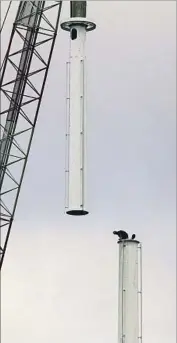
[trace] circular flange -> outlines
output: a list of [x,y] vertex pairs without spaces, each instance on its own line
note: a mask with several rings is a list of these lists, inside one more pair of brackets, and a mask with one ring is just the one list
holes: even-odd
[[74,18],[70,18],[66,21],[61,22],[61,24],[60,24],[62,29],[66,31],[70,31],[72,26],[76,25],[80,25],[86,27],[86,31],[91,31],[95,29],[96,28],[96,24],[90,21],[85,18],[77,17],[72,17]]

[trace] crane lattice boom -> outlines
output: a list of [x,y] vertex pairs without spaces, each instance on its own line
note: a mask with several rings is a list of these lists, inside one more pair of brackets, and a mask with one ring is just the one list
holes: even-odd
[[42,98],[42,97],[57,33],[60,15],[61,11],[62,1],[20,1],[15,21],[12,30],[9,44],[2,68],[0,81],[1,99],[1,121],[0,128],[1,132],[0,149],[0,227],[1,233],[0,256],[0,269],[2,266],[16,207],[25,169],[35,127]]

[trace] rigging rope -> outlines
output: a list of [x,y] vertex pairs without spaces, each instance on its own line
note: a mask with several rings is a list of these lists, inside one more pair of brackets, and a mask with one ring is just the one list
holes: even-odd
[[8,7],[3,21],[2,25],[0,29],[0,33],[1,33],[5,24],[9,11],[11,6],[12,0],[11,0]]
[[[7,18],[9,12],[12,2],[12,0],[11,0],[8,7],[3,21],[2,25],[0,29],[0,34],[1,34]],[[2,70],[2,68],[3,68],[6,56],[5,54],[5,56],[0,67],[0,74]]]

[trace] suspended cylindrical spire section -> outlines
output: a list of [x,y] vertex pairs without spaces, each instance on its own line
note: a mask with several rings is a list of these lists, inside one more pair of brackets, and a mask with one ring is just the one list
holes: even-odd
[[118,298],[119,302],[118,307],[118,343],[142,343],[142,280],[141,248],[141,244],[137,241],[133,239],[120,240],[121,239],[117,242],[119,243],[119,283]]
[[75,1],[71,3],[71,18],[61,23],[61,28],[69,32],[70,34],[70,40],[69,61],[67,64],[67,121],[66,144],[67,146],[66,167],[66,213],[72,215],[84,215],[88,214],[88,210],[86,209],[85,198],[85,165],[86,161],[85,140],[86,125],[85,121],[86,111],[86,92],[85,85],[86,87],[85,72],[86,74],[85,62],[86,58],[85,53],[86,32],[93,30],[97,26],[92,22],[86,19],[86,1]]

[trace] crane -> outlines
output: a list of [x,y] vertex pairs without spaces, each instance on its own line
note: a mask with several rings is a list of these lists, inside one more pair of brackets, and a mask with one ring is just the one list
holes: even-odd
[[[2,266],[12,225],[26,165],[36,124],[46,81],[48,73],[57,33],[62,5],[62,1],[20,1],[12,30],[8,47],[1,69],[0,87],[1,93],[1,122],[0,126],[1,130],[0,151],[0,228],[1,232],[0,253],[0,270]],[[20,42],[16,47],[16,41],[17,37]],[[48,20],[52,12],[52,19]],[[12,72],[7,71],[9,66]],[[35,81],[37,76],[37,83]]]

